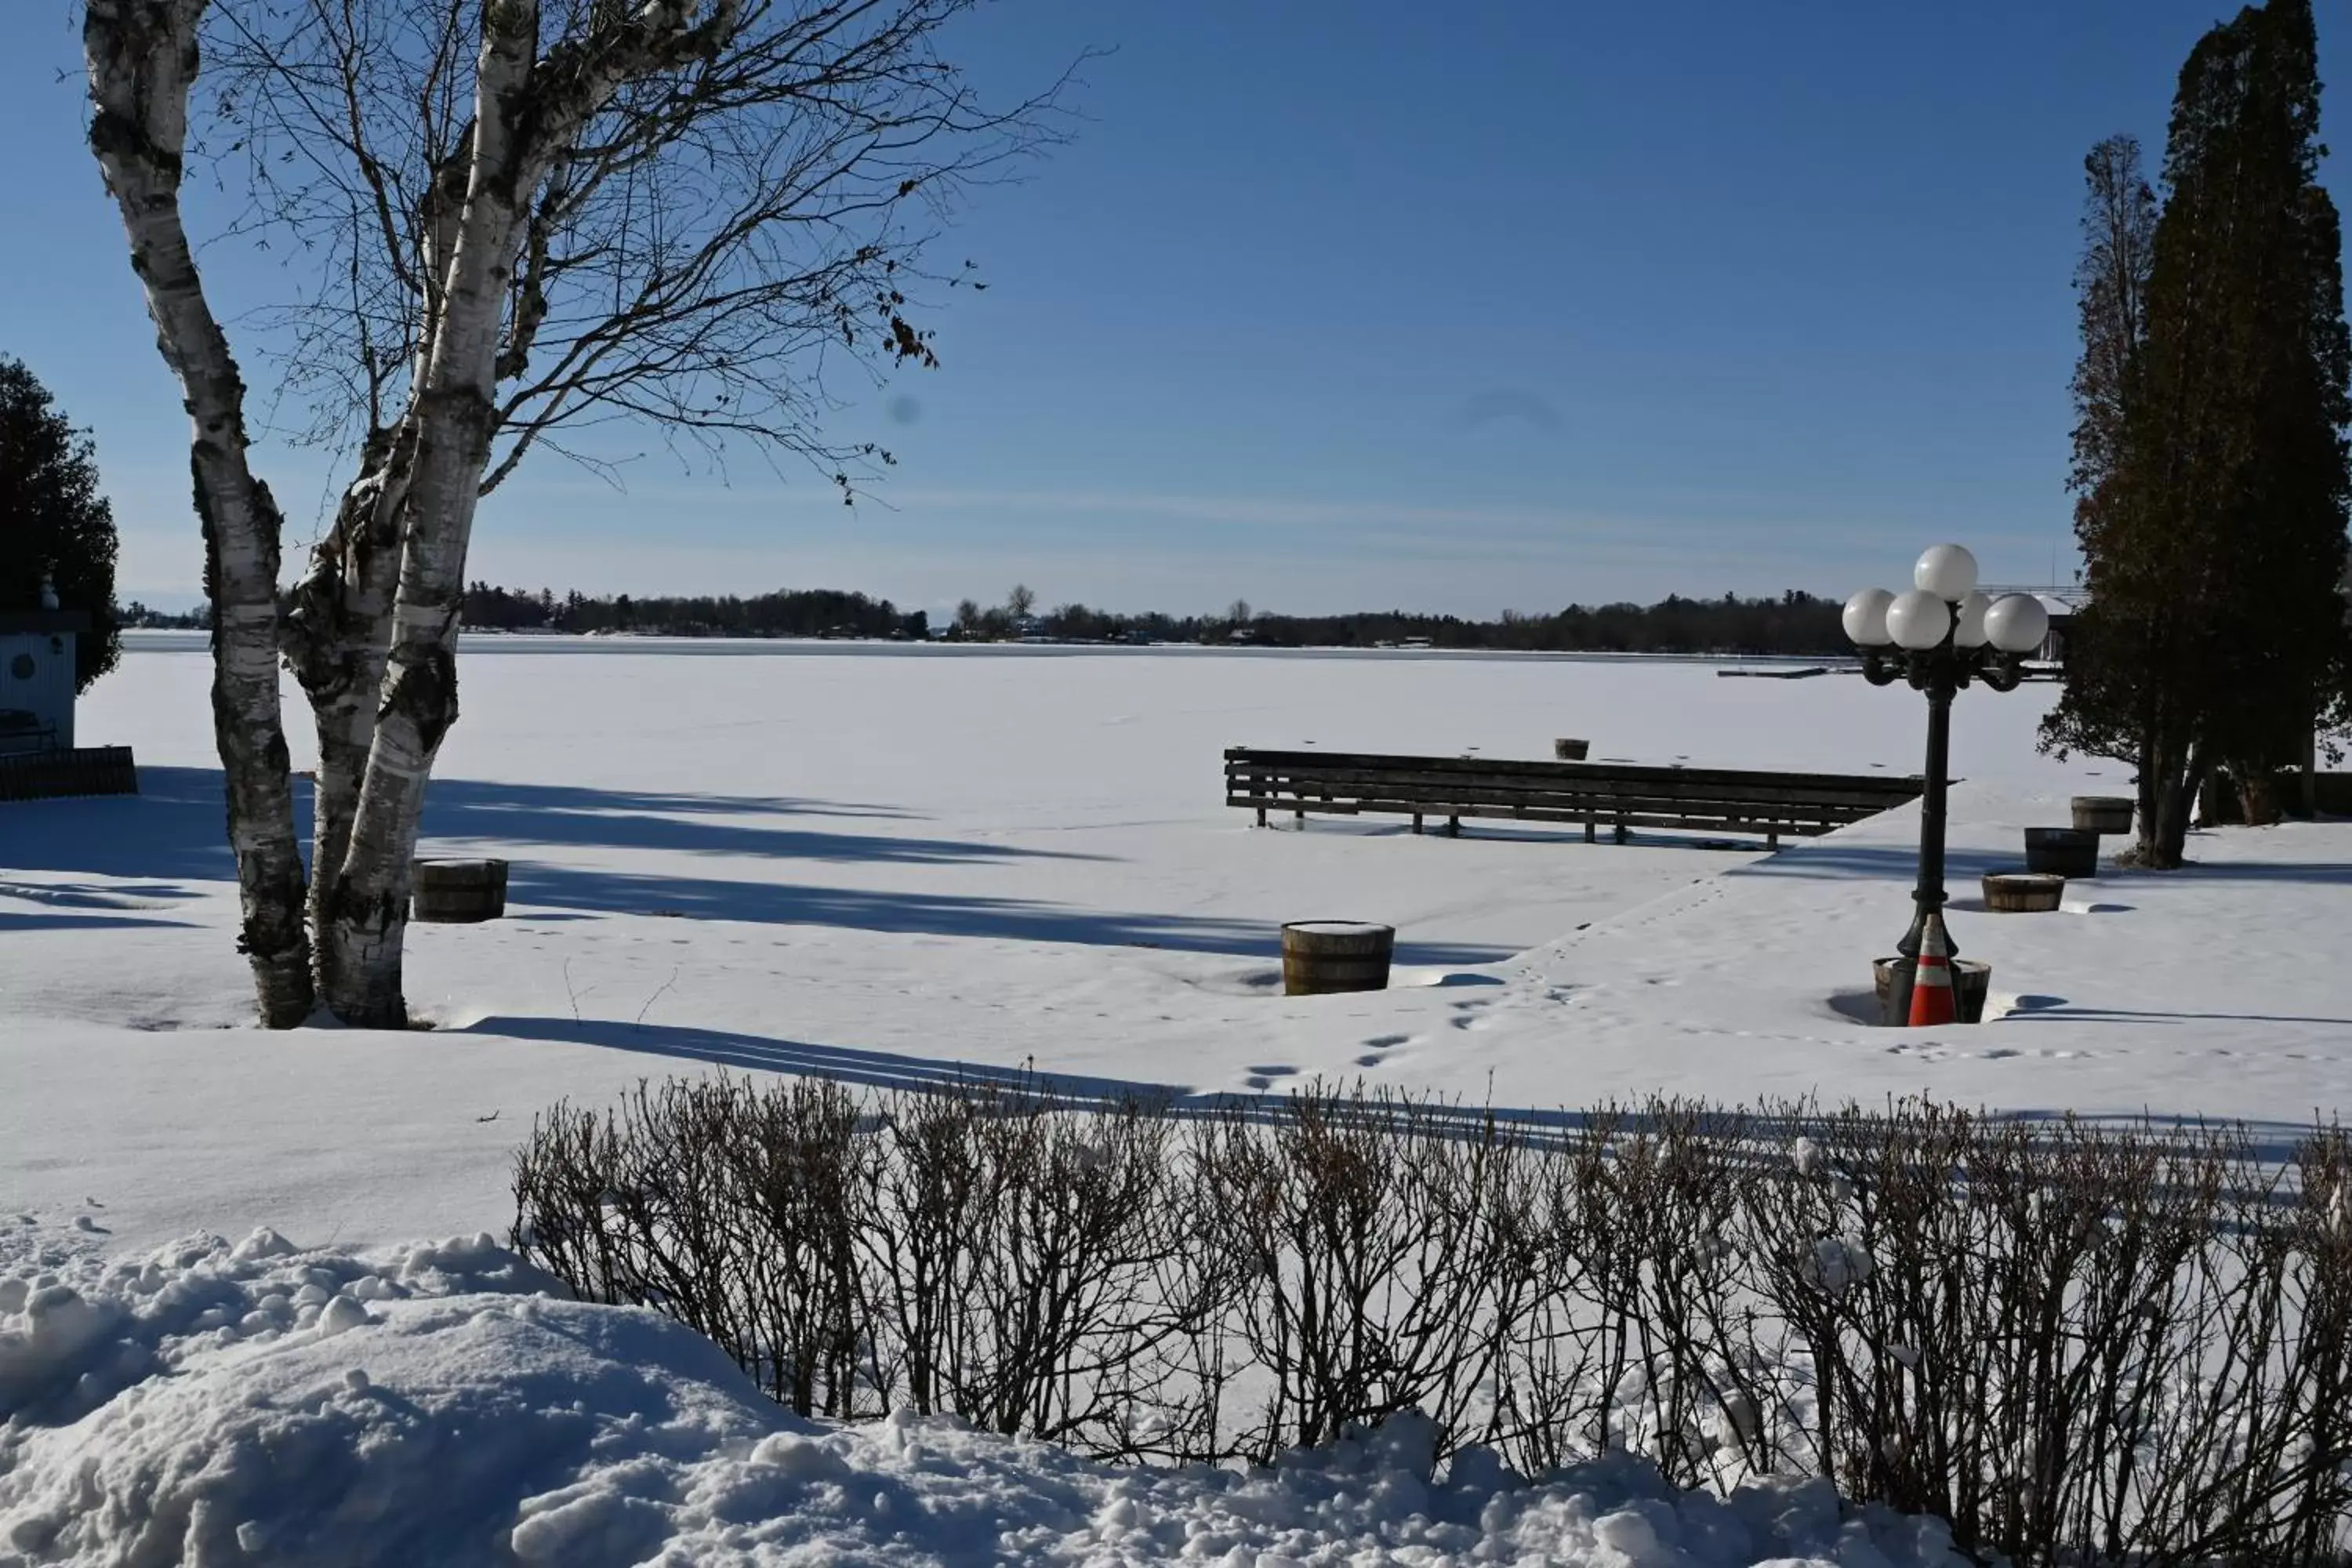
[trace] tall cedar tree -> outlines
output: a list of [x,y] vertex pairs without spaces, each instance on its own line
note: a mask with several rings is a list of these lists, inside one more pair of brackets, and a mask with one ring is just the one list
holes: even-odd
[[114,602],[117,536],[110,503],[100,493],[92,442],[53,406],[51,395],[21,362],[0,357],[0,611],[37,608],[44,576],[52,582],[61,608],[89,613],[94,629],[78,639],[77,690],[83,690],[115,666],[121,652]]
[[2314,725],[2345,719],[2346,629],[2341,595],[2347,495],[2345,432],[2352,356],[2343,315],[2338,215],[2315,178],[2320,156],[2315,31],[2308,0],[2273,0],[2209,31],[2183,66],[2168,134],[2164,205],[2147,249],[2144,298],[2134,273],[2147,206],[2127,147],[2111,142],[2094,152],[2083,285],[2084,353],[2075,379],[2077,526],[2089,594],[2066,693],[2044,729],[2047,743],[2126,757],[2139,768],[2141,856],[2151,867],[2178,867],[2198,788],[2216,767],[2255,782],[2302,758]]
[[[2095,144],[2084,160],[2084,251],[2075,274],[2083,347],[2072,385],[2076,416],[2069,486],[2075,492],[2074,523],[2092,596],[2071,627],[2064,693],[2043,724],[2044,746],[2138,762],[2157,722],[2160,685],[2145,675],[2152,651],[2146,645],[2164,624],[2143,614],[2119,580],[2138,527],[2131,509],[2139,498],[2128,453],[2133,415],[2138,405],[2158,206],[2142,172],[2138,139],[2120,134]],[[2142,767],[2139,822],[2145,826],[2157,821],[2156,771]]]

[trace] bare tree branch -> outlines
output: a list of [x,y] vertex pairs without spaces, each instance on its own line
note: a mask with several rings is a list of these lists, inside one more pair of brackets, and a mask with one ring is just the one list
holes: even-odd
[[[482,489],[502,483],[551,428],[588,428],[621,416],[667,426],[718,462],[733,444],[814,462],[828,475],[877,461],[876,449],[824,438],[828,378],[845,373],[869,385],[902,363],[935,363],[934,343],[917,313],[971,280],[965,268],[927,269],[923,255],[964,195],[1066,136],[1071,72],[1019,102],[986,108],[935,43],[973,0],[575,0],[547,7],[518,135],[529,147],[527,217],[505,309],[498,362],[498,445]],[[247,229],[280,228],[332,258],[341,285],[292,300],[262,321],[299,407],[294,435],[338,443],[382,427],[426,359],[472,137],[467,37],[482,12],[466,0],[246,0],[214,25],[212,142],[242,163],[253,200]]]

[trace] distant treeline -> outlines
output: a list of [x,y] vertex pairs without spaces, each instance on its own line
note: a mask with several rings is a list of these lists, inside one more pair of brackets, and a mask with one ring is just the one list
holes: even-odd
[[150,629],[209,629],[213,620],[211,604],[205,602],[184,613],[156,610],[135,600],[117,611],[117,624],[122,626]]
[[1433,647],[1561,651],[1825,655],[1851,650],[1841,628],[1839,604],[1793,590],[1777,598],[1697,600],[1674,595],[1651,605],[1622,603],[1587,607],[1577,604],[1549,616],[1507,611],[1493,622],[1392,611],[1311,617],[1260,612],[1245,617],[1104,616],[1075,606],[1043,617],[1048,633],[1100,637],[1106,621],[1119,629],[1114,636],[1139,628],[1154,640],[1247,642],[1268,646],[1376,647],[1425,642]]
[[923,638],[930,636],[927,612],[902,613],[887,600],[874,600],[860,593],[828,590],[785,591],[751,596],[591,597],[574,591],[559,599],[551,591],[509,590],[476,582],[466,593],[462,623],[467,627],[578,633],[624,631],[674,636],[898,637]]
[[784,591],[754,596],[605,597],[512,590],[476,583],[466,595],[464,620],[467,627],[571,632],[629,632],[678,636],[880,637],[904,639],[1011,640],[1027,637],[1085,642],[1240,643],[1280,647],[1370,647],[1424,643],[1434,647],[1565,651],[1826,655],[1847,650],[1837,602],[1792,589],[1776,597],[1699,599],[1673,595],[1650,605],[1625,603],[1570,607],[1549,615],[1509,612],[1492,621],[1391,611],[1309,617],[1258,612],[1238,602],[1221,616],[1111,614],[1074,603],[1039,611],[1026,589],[1016,589],[1004,606],[986,609],[966,600],[948,626],[935,630],[926,611],[902,612],[888,600],[831,590]]

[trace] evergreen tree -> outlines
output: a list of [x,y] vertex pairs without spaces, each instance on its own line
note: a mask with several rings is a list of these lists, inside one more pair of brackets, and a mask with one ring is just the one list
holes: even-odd
[[[2133,577],[2131,546],[2140,531],[2131,510],[2137,497],[2128,447],[2147,332],[2148,289],[2158,218],[2156,197],[2143,175],[2138,141],[2126,134],[2101,141],[2084,159],[2084,251],[2074,274],[2083,347],[2071,388],[2076,412],[2069,486],[2075,492],[2074,526],[2091,597],[2070,629],[2063,693],[2042,726],[2044,747],[2063,753],[2077,750],[2139,763],[2151,746],[2159,683],[2150,677],[2151,641],[2165,631],[2161,584]],[[2156,768],[2140,767],[2142,828],[2157,822]]]
[[78,639],[77,689],[84,689],[119,661],[120,636],[113,597],[118,540],[109,501],[100,494],[92,442],[53,407],[51,395],[20,362],[0,357],[0,610],[29,610],[40,606],[44,577],[53,584],[60,608],[88,613],[93,629]]
[[[2051,743],[2129,757],[2140,770],[2142,857],[2154,867],[2179,866],[2196,791],[2216,766],[2252,782],[2301,759],[2314,723],[2342,719],[2346,633],[2339,584],[2346,554],[2347,382],[2352,367],[2343,312],[2338,216],[2317,180],[2318,86],[2310,0],[2273,0],[2209,31],[2183,66],[2168,134],[2163,208],[2147,251],[2144,319],[2137,321],[2113,286],[2084,289],[2084,357],[2076,377],[2078,527],[2091,602],[2080,626],[2082,655],[2047,733]],[[2119,174],[2121,226],[2098,219],[2103,173],[2095,152],[2086,274],[2100,268],[2103,245],[2136,233],[2146,205]]]

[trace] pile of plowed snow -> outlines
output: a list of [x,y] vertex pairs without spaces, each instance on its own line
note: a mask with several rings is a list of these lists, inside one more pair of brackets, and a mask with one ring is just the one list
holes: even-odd
[[82,1233],[0,1215],[0,1563],[489,1564],[889,1564],[1211,1562],[1255,1568],[1318,1563],[1543,1562],[1604,1568],[1822,1562],[1852,1568],[1962,1568],[1939,1522],[1844,1508],[1818,1482],[1749,1488],[1727,1500],[1674,1490],[1630,1459],[1583,1465],[1531,1484],[1477,1449],[1432,1475],[1429,1427],[1414,1417],[1257,1471],[1119,1468],[933,1417],[838,1426],[796,1419],[766,1400],[708,1341],[650,1311],[577,1303],[488,1237],[363,1252],[299,1248],[275,1233],[189,1239],[142,1258],[110,1260]]

